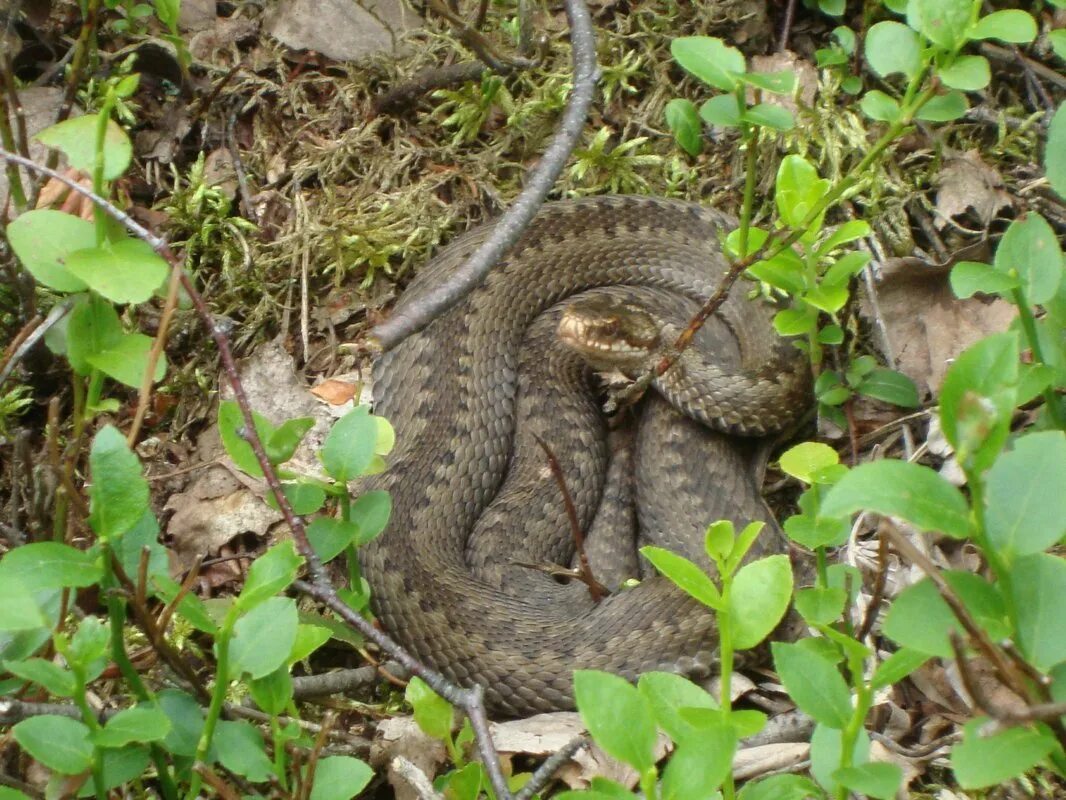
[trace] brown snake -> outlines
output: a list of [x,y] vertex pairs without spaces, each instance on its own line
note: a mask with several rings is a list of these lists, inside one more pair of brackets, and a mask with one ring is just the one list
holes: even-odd
[[[590,551],[597,553],[602,532],[634,514],[613,505],[596,511],[604,495],[628,494],[623,481],[604,490],[610,458],[590,368],[556,338],[563,301],[586,292],[637,301],[668,322],[662,339],[673,336],[710,293],[727,267],[718,242],[728,217],[697,205],[644,197],[603,197],[546,205],[521,239],[474,293],[380,359],[374,368],[376,413],[389,418],[399,443],[387,471],[374,486],[390,489],[395,507],[386,532],[364,550],[365,574],[373,590],[373,611],[406,648],[462,686],[480,682],[494,712],[514,715],[572,707],[572,670],[603,669],[631,678],[654,669],[704,675],[714,665],[715,625],[711,614],[660,575],[594,603],[582,584],[563,585],[543,572],[518,565],[547,563],[569,566],[573,559],[573,539],[558,487],[534,436],[546,441],[559,459],[583,526],[592,528]],[[741,524],[758,519],[772,522],[757,553],[781,548],[774,534],[777,531],[762,501],[755,476],[753,447],[731,434],[762,435],[783,429],[808,403],[808,374],[798,351],[773,335],[770,306],[732,296],[696,337],[691,353],[658,381],[659,394],[671,396],[689,414],[725,432],[719,433],[675,411],[658,397],[647,397],[632,459],[636,462],[635,513],[641,539],[700,558],[703,530],[710,521],[727,517]],[[456,240],[423,269],[397,305],[402,308],[422,288],[442,281],[484,238],[490,226],[482,226]],[[616,456],[611,468],[626,463],[628,456]]]

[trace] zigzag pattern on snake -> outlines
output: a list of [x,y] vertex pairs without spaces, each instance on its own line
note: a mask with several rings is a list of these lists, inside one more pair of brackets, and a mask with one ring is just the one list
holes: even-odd
[[[596,604],[582,585],[568,585],[514,562],[571,564],[574,545],[560,494],[534,437],[545,439],[562,465],[582,526],[600,532],[618,513],[600,506],[610,461],[596,380],[573,352],[559,346],[554,333],[564,302],[588,292],[632,297],[680,327],[712,292],[726,267],[718,236],[732,224],[728,217],[694,204],[643,197],[604,197],[547,204],[508,255],[475,291],[423,330],[380,358],[374,369],[375,412],[391,420],[398,440],[387,472],[373,482],[393,495],[393,513],[387,530],[362,553],[374,612],[389,631],[414,654],[459,684],[481,683],[493,711],[510,716],[572,707],[571,673],[578,668],[604,669],[631,678],[655,668],[702,676],[713,667],[717,645],[712,615],[661,576],[653,576]],[[663,378],[702,374],[707,395],[698,416],[728,430],[720,433],[681,414],[658,398],[647,398],[635,445],[634,493],[640,540],[681,550],[687,556],[701,558],[703,530],[714,519],[771,522],[752,555],[780,550],[774,524],[759,495],[751,446],[729,433],[765,434],[784,428],[805,408],[810,386],[802,356],[772,333],[770,305],[748,301],[736,290],[695,339],[690,359]],[[438,283],[483,241],[492,223],[460,237],[424,268],[398,303],[400,308],[425,287]],[[712,364],[705,375],[695,359]]]

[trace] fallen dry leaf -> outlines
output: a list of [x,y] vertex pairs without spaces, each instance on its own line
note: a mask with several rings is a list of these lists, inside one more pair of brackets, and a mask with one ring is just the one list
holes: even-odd
[[310,393],[333,406],[345,404],[355,398],[359,391],[359,384],[333,379],[328,379],[310,389]]
[[354,61],[376,53],[387,52],[397,54],[402,50],[397,44],[402,35],[416,27],[422,20],[401,0],[365,0],[358,4],[343,0],[289,0],[278,4],[266,19],[265,31],[293,50],[312,50],[338,61]]
[[[938,188],[935,206],[937,213],[936,226],[942,229],[957,217],[964,217],[968,220],[976,220],[980,230],[986,229],[1001,209],[1011,207],[1013,202],[998,171],[982,160],[977,150],[971,150],[965,153],[947,158],[937,179]],[[967,228],[974,227],[970,223]]]

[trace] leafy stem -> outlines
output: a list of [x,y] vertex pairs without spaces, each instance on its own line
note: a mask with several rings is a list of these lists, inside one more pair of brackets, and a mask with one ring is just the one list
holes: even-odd
[[[1023,288],[1019,286],[1012,289],[1012,296],[1019,313],[1019,317],[1026,340],[1036,364],[1047,366],[1047,361],[1037,332],[1035,318]],[[1048,413],[1055,427],[1061,429],[1066,429],[1066,416],[1064,416],[1061,403],[1053,387],[1049,385],[1043,389],[1043,395]]]

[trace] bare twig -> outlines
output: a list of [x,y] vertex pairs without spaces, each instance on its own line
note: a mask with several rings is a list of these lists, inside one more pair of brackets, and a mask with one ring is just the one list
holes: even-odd
[[875,580],[871,599],[862,623],[858,632],[855,637],[857,641],[863,642],[870,633],[878,616],[887,581],[888,567],[888,546],[887,539],[884,535],[879,537],[878,558],[878,569]]
[[52,308],[47,317],[40,324],[24,337],[11,354],[0,371],[0,387],[12,373],[15,367],[21,360],[44,336],[51,328],[66,316],[74,305],[74,301],[68,298]]
[[410,787],[415,790],[420,800],[445,800],[443,796],[436,791],[429,779],[422,770],[410,761],[402,756],[396,756],[391,763],[392,769],[407,782]]
[[[342,693],[364,687],[377,681],[379,677],[379,667],[365,666],[353,669],[341,669],[319,674],[293,678],[293,694],[296,699]],[[389,661],[380,667],[397,677],[406,676],[406,672],[397,662]]]
[[514,796],[514,800],[527,800],[546,786],[557,771],[581,749],[589,743],[588,737],[580,734],[550,756],[535,770],[530,779]]
[[581,135],[599,76],[591,18],[584,0],[567,0],[566,7],[570,23],[573,67],[573,87],[563,116],[552,140],[519,196],[496,224],[488,238],[453,275],[452,279],[419,297],[405,309],[374,328],[370,335],[373,343],[382,350],[390,350],[406,337],[420,330],[476,287],[507,250],[515,243],[532,220],[563,169],[566,161]]
[[580,571],[583,575],[582,581],[588,586],[589,592],[594,602],[599,603],[608,593],[607,589],[595,579],[586,553],[584,536],[573,501],[572,496],[566,483],[565,476],[557,458],[547,443],[534,434],[534,438],[545,454],[553,477],[561,493],[576,551],[578,555],[580,566]]

